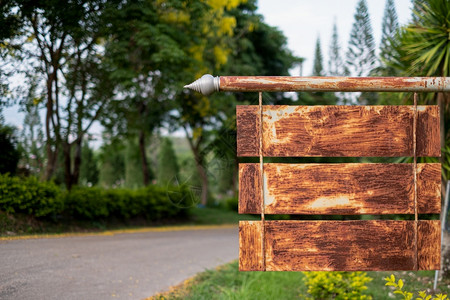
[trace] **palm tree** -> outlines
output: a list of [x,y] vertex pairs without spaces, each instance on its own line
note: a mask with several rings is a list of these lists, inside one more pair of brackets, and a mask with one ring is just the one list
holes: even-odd
[[[446,0],[425,0],[416,3],[416,8],[414,11],[415,17],[412,22],[408,26],[401,28],[396,36],[397,41],[395,44],[396,57],[390,64],[403,72],[401,73],[408,76],[442,76],[446,77],[450,76],[450,1]],[[425,101],[433,104],[437,102],[440,108],[441,118],[441,148],[444,149],[441,159],[444,168],[443,177],[444,181],[450,179],[450,167],[446,158],[450,153],[450,141],[446,143],[450,134],[449,128],[450,107],[449,103],[450,97],[449,93],[435,93],[428,96]],[[443,186],[443,194],[445,191],[445,186]]]

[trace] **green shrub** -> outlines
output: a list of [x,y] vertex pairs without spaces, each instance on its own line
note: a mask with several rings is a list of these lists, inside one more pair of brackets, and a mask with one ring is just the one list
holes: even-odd
[[39,217],[62,214],[79,220],[106,220],[111,219],[128,220],[134,218],[144,218],[149,221],[157,221],[168,219],[181,218],[187,216],[192,196],[189,190],[185,187],[171,187],[149,186],[138,190],[120,189],[104,189],[96,187],[75,187],[70,191],[63,192],[59,187],[52,182],[41,182],[33,177],[25,178],[13,177],[6,175],[0,175],[0,210],[9,213],[22,213]]
[[74,187],[71,191],[66,193],[64,201],[65,203],[65,213],[77,219],[87,219],[92,220],[96,219],[105,218],[109,216],[108,202],[103,189],[94,187]]
[[[391,286],[395,287],[394,294],[398,294],[402,296],[404,300],[410,300],[414,297],[412,292],[405,291],[403,290],[404,284],[402,279],[399,279],[397,283],[395,277],[392,273],[390,277],[383,278],[386,282],[387,281],[385,285],[387,286]],[[448,296],[446,294],[442,294],[442,293],[434,295],[434,299],[432,295],[428,295],[425,290],[423,291],[419,291],[416,300],[448,300]]]
[[238,197],[234,197],[230,198],[225,201],[226,207],[228,209],[232,211],[238,212]]
[[106,190],[98,188],[82,187],[73,188],[70,192],[65,195],[65,200],[66,206],[65,213],[78,219],[85,219],[90,220],[114,218],[122,220],[128,220],[132,218],[142,217],[149,221],[159,221],[164,219],[179,218],[187,215],[187,202],[189,195],[188,189],[181,187],[170,187],[148,186],[148,187],[136,190],[122,189],[112,189]]
[[37,217],[42,217],[59,214],[63,210],[64,206],[60,188],[52,182],[40,182],[37,178],[33,177],[22,178],[16,177],[12,177],[7,174],[0,174],[0,210],[1,210],[7,213],[23,213],[33,215]]
[[308,294],[312,297],[306,299],[337,299],[335,300],[344,299],[371,299],[371,296],[365,295],[364,296],[363,291],[367,290],[366,284],[372,280],[365,272],[304,272],[304,281],[308,289]]

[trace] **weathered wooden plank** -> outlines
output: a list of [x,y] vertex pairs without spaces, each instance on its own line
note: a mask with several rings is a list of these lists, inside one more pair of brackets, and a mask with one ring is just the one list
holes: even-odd
[[257,214],[261,213],[261,188],[260,165],[253,163],[246,163],[242,164],[239,164],[239,201],[238,210],[240,214]]
[[418,222],[418,266],[419,270],[440,270],[441,239],[440,231],[441,227],[440,220],[423,220]]
[[262,243],[261,236],[262,227],[260,221],[240,221],[239,224],[239,271],[263,271],[264,267],[263,262]]
[[260,136],[259,134],[260,130],[260,122],[258,106],[245,106],[237,105],[236,108],[237,134],[237,156],[259,156],[259,150],[260,144],[259,140]]
[[[414,108],[410,106],[263,106],[263,155],[271,157],[295,157],[300,156],[335,157],[339,156],[348,157],[390,157],[413,156],[413,128]],[[439,135],[439,112],[437,106],[418,106],[417,139],[417,156],[440,156]],[[259,145],[255,141],[259,136],[258,107],[248,108],[238,107],[237,123],[238,145],[238,156],[259,156]]]
[[438,106],[418,106],[417,127],[417,156],[422,157],[431,156],[440,157],[441,153],[440,136],[440,123],[439,118],[440,118]]
[[417,164],[417,184],[418,214],[439,214],[441,211],[441,163],[427,163],[425,164]]
[[388,221],[375,220],[371,221],[266,221],[265,225],[266,231],[266,271],[345,271],[370,270],[380,271],[385,270],[414,270],[414,221]]
[[[272,214],[347,215],[360,214],[414,214],[414,164],[359,164],[355,163],[341,164],[293,164],[269,163],[264,165],[264,188],[265,214]],[[418,193],[417,197],[419,214],[440,213],[440,164],[418,164]],[[243,214],[260,214],[260,201],[259,164],[240,164],[239,169],[239,212]]]

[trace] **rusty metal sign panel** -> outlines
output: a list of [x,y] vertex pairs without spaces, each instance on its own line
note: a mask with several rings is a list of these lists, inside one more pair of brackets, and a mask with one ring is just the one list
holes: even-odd
[[[244,271],[284,271],[431,270],[440,268],[440,220],[419,220],[419,214],[440,214],[441,165],[436,163],[417,163],[417,157],[440,157],[439,110],[437,106],[417,106],[416,94],[412,106],[263,106],[261,92],[259,105],[237,106],[237,155],[243,157],[259,157],[259,163],[243,163],[239,165],[239,214],[261,214],[261,221],[240,221],[239,226],[239,270]],[[450,78],[405,78],[293,77],[214,77],[207,75],[186,87],[207,94],[217,91],[349,91],[429,92],[450,91]],[[413,157],[413,163],[316,163],[264,163],[263,157]],[[317,220],[311,221],[289,220],[265,221],[265,214],[332,215],[414,215],[414,220],[363,220],[341,221]]]
[[[240,250],[239,265],[241,271],[310,271],[315,270],[338,271],[369,270],[421,270],[440,269],[440,220],[418,220],[418,214],[440,214],[440,164],[434,163],[416,164],[417,157],[440,156],[439,123],[438,106],[237,106],[237,151],[239,156],[260,156],[260,163],[247,163],[239,165],[239,212],[243,214],[359,215],[367,214],[376,215],[407,214],[416,215],[416,220],[300,221],[241,221],[239,226],[240,234]],[[261,163],[264,157],[394,157],[410,156],[415,158],[411,164],[379,163],[305,164],[273,163]]]

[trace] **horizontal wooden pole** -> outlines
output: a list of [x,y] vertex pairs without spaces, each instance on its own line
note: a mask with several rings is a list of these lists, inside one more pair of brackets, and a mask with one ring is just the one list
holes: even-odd
[[[414,214],[414,164],[384,164],[376,163],[360,164],[356,163],[338,164],[296,164],[266,163],[264,167],[264,188],[265,214],[272,214],[337,215],[382,214]],[[417,164],[417,201],[419,214],[439,214],[441,206],[441,165],[437,163]],[[261,210],[261,188],[259,163],[239,164],[239,214],[259,214]]]
[[[265,262],[267,271],[380,271],[415,270],[414,221],[370,220],[372,221],[265,221]],[[418,221],[418,241],[417,254],[419,270],[432,270],[440,268],[440,220],[431,221]],[[240,249],[239,266],[241,271],[252,271],[261,270],[263,258],[256,252],[261,251],[260,242],[261,230],[248,230],[249,227],[257,227],[256,221],[240,221],[240,232],[246,232],[254,237],[245,236],[245,243],[240,234]]]
[[264,91],[268,92],[291,91],[325,91],[334,92],[338,91],[349,92],[450,92],[450,77],[303,77],[281,76],[220,76],[220,80],[219,91],[246,92],[251,92]]
[[[414,156],[413,141],[413,134],[414,110],[413,106],[263,106],[263,156],[272,157],[391,157]],[[440,157],[440,134],[439,111],[438,106],[417,106],[417,157]],[[259,143],[260,131],[258,111],[258,106],[237,106],[237,156],[259,156]]]

